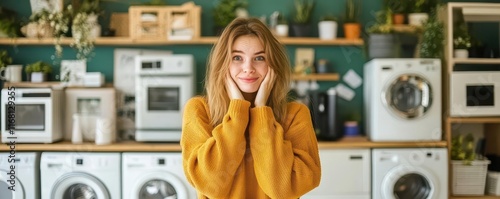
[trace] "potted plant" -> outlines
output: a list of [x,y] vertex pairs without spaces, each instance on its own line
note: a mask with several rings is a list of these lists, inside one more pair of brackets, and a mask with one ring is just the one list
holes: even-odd
[[422,26],[425,21],[429,18],[429,14],[428,13],[437,6],[437,0],[408,0],[408,6],[409,10],[408,19],[408,24],[416,26]]
[[360,36],[360,25],[358,20],[359,14],[359,0],[346,0],[346,6],[344,20],[344,26],[343,24],[344,30],[344,35],[346,39],[358,39]]
[[243,9],[247,7],[247,3],[242,1],[236,0],[221,0],[218,5],[214,7],[213,13],[213,17],[215,24],[214,29],[215,35],[220,35],[225,27],[233,20],[237,17],[237,10],[239,9]]
[[287,37],[288,36],[289,28],[288,22],[283,14],[279,14],[277,24],[275,28],[275,32],[277,36]]
[[452,170],[452,195],[484,195],[487,172],[487,167],[490,162],[482,156],[478,156],[474,151],[475,147],[474,136],[470,133],[466,135],[463,134],[454,136],[451,141],[451,153],[450,151]]
[[2,70],[8,65],[12,63],[12,59],[8,54],[6,50],[0,50],[0,70]]
[[398,37],[393,31],[392,26],[392,12],[389,8],[385,8],[385,9],[377,12],[376,17],[376,23],[369,27],[367,31],[368,33],[368,42],[364,42],[368,45],[368,58],[395,58],[399,57],[400,51],[400,46],[399,42]]
[[49,64],[42,61],[38,61],[31,64],[26,65],[25,70],[26,75],[27,73],[28,81],[35,82],[43,82],[48,80],[48,74],[52,72],[52,66]]
[[73,41],[69,46],[76,48],[77,52],[77,59],[85,59],[93,52],[94,46],[94,42],[95,38],[99,37],[101,33],[101,27],[98,22],[98,17],[101,12],[99,5],[100,0],[84,0],[79,6],[75,8],[75,12],[74,17],[72,21],[72,31]]
[[444,49],[443,41],[445,41],[443,30],[445,25],[440,21],[438,19],[435,9],[431,14],[428,20],[424,23],[423,28],[423,32],[420,45],[419,52],[421,58],[436,58],[443,59],[443,55]]
[[318,26],[319,38],[322,40],[331,40],[336,39],[337,35],[337,18],[332,15],[324,15],[320,20],[318,24]]
[[393,23],[395,25],[399,25],[404,24],[405,20],[405,13],[407,9],[407,1],[393,0],[386,0],[385,2],[386,6],[390,8],[393,14],[392,13]]
[[310,32],[310,26],[309,24],[313,7],[314,7],[314,0],[295,0],[294,4],[295,10],[295,14],[293,18],[293,20],[292,29],[295,37],[305,37],[309,36]]

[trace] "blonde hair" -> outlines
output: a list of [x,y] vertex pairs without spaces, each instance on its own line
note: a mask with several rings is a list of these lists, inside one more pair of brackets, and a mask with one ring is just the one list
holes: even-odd
[[231,52],[234,41],[240,36],[249,35],[257,36],[264,48],[266,63],[275,71],[276,77],[275,82],[268,99],[267,105],[271,107],[277,121],[283,124],[286,114],[286,110],[288,99],[288,93],[290,84],[291,72],[290,62],[284,47],[273,35],[264,23],[255,18],[237,18],[230,23],[224,30],[218,40],[214,45],[209,56],[205,78],[205,93],[210,112],[211,124],[215,126],[221,123],[224,116],[227,112],[230,100],[226,88],[226,76],[229,72],[229,65],[231,61]]

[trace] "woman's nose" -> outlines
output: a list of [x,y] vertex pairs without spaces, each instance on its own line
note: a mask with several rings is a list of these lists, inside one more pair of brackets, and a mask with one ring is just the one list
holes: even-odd
[[243,65],[243,72],[246,73],[251,73],[255,72],[255,70],[253,66],[251,61],[245,61]]

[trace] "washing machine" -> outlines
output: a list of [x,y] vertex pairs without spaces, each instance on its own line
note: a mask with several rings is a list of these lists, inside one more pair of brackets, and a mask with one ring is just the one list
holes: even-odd
[[322,172],[321,173],[321,181],[319,186],[302,196],[301,199],[371,199],[371,153],[370,149],[320,149],[319,152],[321,163]]
[[364,92],[365,126],[367,135],[371,141],[436,141],[442,139],[442,129],[441,120],[442,116],[441,93],[441,63],[439,59],[373,59],[364,65]]
[[[2,199],[40,199],[39,168],[40,154],[35,152],[16,152],[14,153],[0,153],[0,195]],[[10,168],[14,166],[14,169]]]
[[41,181],[41,193],[42,199],[70,199],[87,198],[110,199],[121,199],[121,157],[120,153],[78,152],[73,153],[69,152],[42,152],[40,163]]
[[148,153],[126,152],[122,154],[122,191],[123,199],[141,199],[164,198],[196,199],[197,197],[195,189],[189,184],[184,174],[181,153]]
[[443,199],[448,198],[448,175],[447,148],[410,148],[402,149],[396,148],[394,149],[372,149],[372,199]]

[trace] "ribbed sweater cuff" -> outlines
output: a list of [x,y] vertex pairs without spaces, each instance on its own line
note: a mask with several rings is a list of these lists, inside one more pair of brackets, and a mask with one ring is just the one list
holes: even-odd
[[251,104],[249,101],[238,99],[231,99],[230,102],[228,110],[229,115],[233,116],[237,116],[242,114],[240,113],[248,113],[249,108]]
[[257,124],[257,125],[269,123],[269,122],[273,123],[275,120],[273,111],[270,107],[266,106],[261,106],[263,107],[256,107],[251,109],[250,112],[251,118],[251,122]]

